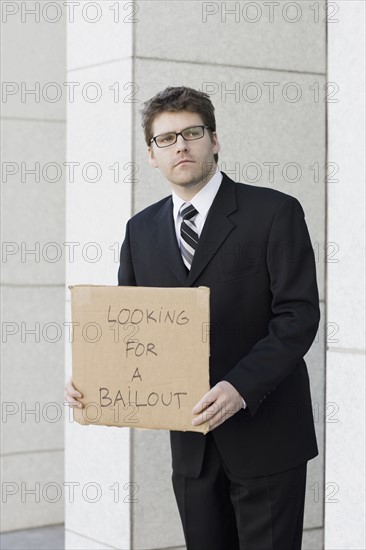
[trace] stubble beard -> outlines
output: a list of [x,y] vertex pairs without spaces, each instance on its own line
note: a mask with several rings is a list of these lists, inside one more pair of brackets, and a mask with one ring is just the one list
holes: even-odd
[[203,183],[202,187],[211,179],[215,172],[216,168],[216,163],[213,159],[212,162],[203,162],[200,167],[202,168],[200,173],[193,176],[192,179],[174,182],[176,186],[187,188],[192,188],[198,185]]

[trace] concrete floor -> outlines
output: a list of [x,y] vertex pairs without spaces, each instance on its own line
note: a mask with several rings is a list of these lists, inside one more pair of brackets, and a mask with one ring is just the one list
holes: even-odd
[[58,525],[8,532],[0,535],[0,546],[1,550],[64,550],[64,525]]

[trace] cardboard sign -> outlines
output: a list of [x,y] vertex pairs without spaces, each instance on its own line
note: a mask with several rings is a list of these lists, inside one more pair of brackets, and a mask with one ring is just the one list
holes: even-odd
[[193,417],[192,408],[210,388],[209,377],[209,288],[172,288],[78,285],[70,286],[73,330],[72,355],[72,376],[74,387],[84,395],[80,400],[85,406],[81,409],[74,408],[74,418],[78,423],[113,426],[203,432],[208,433],[208,422],[196,427],[191,424]]

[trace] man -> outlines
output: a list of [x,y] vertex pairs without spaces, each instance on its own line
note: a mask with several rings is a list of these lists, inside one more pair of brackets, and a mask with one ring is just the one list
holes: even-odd
[[[143,104],[142,121],[150,163],[170,184],[173,193],[138,213],[129,220],[122,248],[118,276],[119,285],[170,287],[210,286],[210,389],[192,409],[192,424],[198,424],[209,419],[210,430],[207,435],[195,432],[170,432],[173,471],[172,480],[188,550],[301,550],[307,461],[318,454],[313,418],[308,373],[303,357],[313,342],[320,318],[314,256],[301,205],[295,198],[275,190],[235,182],[217,168],[219,146],[213,107],[208,95],[187,87],[169,87]],[[75,405],[77,396],[70,380],[65,398]]]

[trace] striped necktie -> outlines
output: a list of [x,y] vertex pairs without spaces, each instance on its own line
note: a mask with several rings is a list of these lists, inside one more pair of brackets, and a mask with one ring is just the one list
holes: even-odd
[[198,234],[194,219],[198,213],[198,212],[192,204],[185,202],[180,209],[180,213],[183,219],[182,220],[180,229],[181,243],[181,252],[184,264],[185,264],[188,270],[190,270],[193,258],[198,242]]

